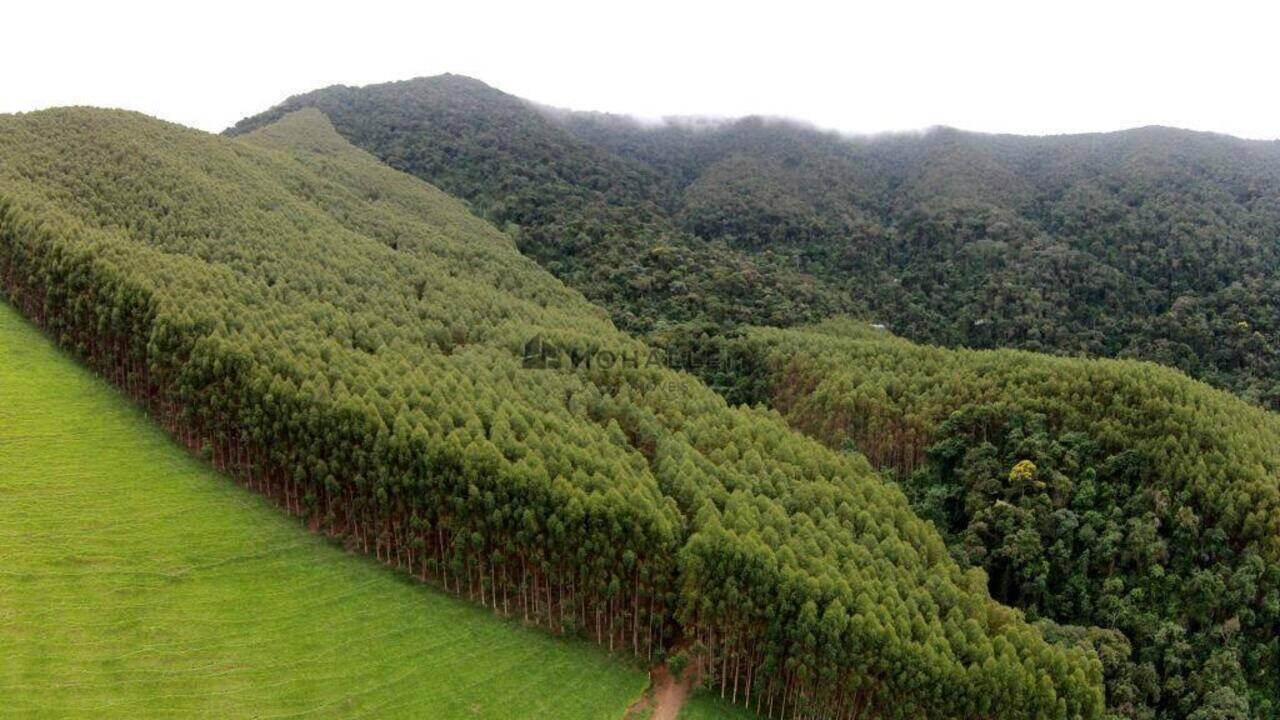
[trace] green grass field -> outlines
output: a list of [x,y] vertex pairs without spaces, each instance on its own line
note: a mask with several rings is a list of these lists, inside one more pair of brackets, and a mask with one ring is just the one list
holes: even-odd
[[690,695],[679,716],[681,720],[748,720],[757,719],[761,717],[750,711],[732,705],[720,699],[717,693],[704,690],[697,690]]
[[646,674],[587,645],[528,629],[413,582],[361,556],[350,556],[180,450],[135,407],[56,348],[8,306],[0,302],[0,717],[509,718],[618,718],[647,685]]

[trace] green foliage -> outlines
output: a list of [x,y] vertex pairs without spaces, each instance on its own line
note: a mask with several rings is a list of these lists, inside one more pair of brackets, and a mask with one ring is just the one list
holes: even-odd
[[668,670],[672,676],[678,679],[683,675],[689,664],[689,655],[683,651],[677,651],[668,657],[666,664]]
[[716,696],[710,692],[702,690],[697,690],[690,695],[679,716],[680,720],[748,720],[758,716],[741,709],[724,703]]
[[1049,644],[1021,615],[992,601],[981,579],[957,566],[937,532],[863,462],[790,432],[777,414],[734,408],[688,375],[645,366],[532,371],[521,366],[523,343],[536,334],[556,344],[638,353],[646,348],[617,331],[599,311],[519,254],[511,240],[432,187],[380,164],[342,139],[318,111],[301,111],[237,140],[212,137],[130,114],[70,109],[0,119],[0,282],[10,302],[130,395],[192,450],[207,452],[213,464],[351,547],[495,610],[646,657],[662,652],[676,634],[697,639],[708,680],[732,700],[756,709],[815,715],[863,711],[886,717],[1097,717],[1102,709],[1101,668],[1093,650]]
[[334,547],[186,455],[134,407],[46,341],[10,307],[0,302],[0,554],[4,575],[0,588],[0,695],[4,717],[81,718],[197,717],[248,718],[275,716],[473,719],[531,717],[615,720],[646,685],[645,673],[583,645],[499,619],[479,608],[416,584]]
[[983,568],[994,598],[1062,623],[1120,630],[1132,651],[1091,645],[1104,660],[1112,709],[1129,717],[1200,717],[1204,708],[1249,706],[1248,718],[1274,718],[1280,679],[1280,417],[1153,363],[1058,358],[1017,351],[955,351],[917,345],[849,321],[831,321],[809,329],[758,329],[730,342],[737,353],[755,356],[755,363],[738,365],[763,373],[753,383],[770,387],[769,400],[793,425],[835,447],[855,447],[899,481],[915,510],[941,528],[953,555],[965,566]]

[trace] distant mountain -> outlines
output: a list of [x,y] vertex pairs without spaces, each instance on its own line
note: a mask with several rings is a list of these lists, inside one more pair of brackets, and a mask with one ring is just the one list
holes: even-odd
[[333,87],[296,97],[228,131],[242,133],[300,107],[318,107],[356,145],[471,202],[476,213],[518,228],[521,249],[609,310],[622,326],[639,331],[689,321],[790,325],[835,311],[851,312],[890,326],[906,338],[954,346],[1005,347],[1150,359],[1176,367],[1263,405],[1280,408],[1280,144],[1156,127],[1114,133],[1048,137],[994,136],[940,128],[924,132],[854,139],[786,121],[755,118],[644,124],[624,117],[542,108],[464,77],[446,75],[362,88]]

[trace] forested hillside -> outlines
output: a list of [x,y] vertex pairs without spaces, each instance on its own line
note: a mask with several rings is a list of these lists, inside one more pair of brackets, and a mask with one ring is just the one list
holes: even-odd
[[1000,347],[1147,359],[1170,365],[1264,406],[1280,406],[1280,145],[1160,128],[1091,135],[1044,137],[989,136],[946,129],[894,136],[852,139],[777,120],[677,121],[654,128],[625,118],[542,109],[464,77],[444,76],[361,88],[335,87],[301,95],[232,129],[242,133],[300,107],[319,107],[346,138],[392,164],[469,200],[481,215],[518,228],[521,249],[609,310],[625,329],[642,330],[693,320],[720,324],[791,325],[842,309],[888,325],[905,338],[949,346]]
[[[320,112],[304,110],[233,141],[122,112],[75,109],[0,117],[0,286],[6,300],[127,394],[190,449],[312,526],[389,564],[508,616],[586,637],[608,648],[653,659],[681,638],[720,695],[762,713],[784,717],[1090,718],[1102,715],[1101,666],[1095,651],[1079,641],[1047,642],[1043,630],[990,598],[984,573],[958,566],[939,533],[860,457],[832,451],[791,431],[776,413],[733,407],[690,376],[647,365],[603,361],[646,349],[614,328],[605,315],[519,253],[509,238],[430,185],[386,167],[342,139]],[[589,352],[592,361],[573,369],[525,368],[522,353],[532,336]]]
[[935,522],[960,564],[984,569],[994,598],[1048,621],[1051,635],[1095,642],[1106,667],[1109,709],[1130,718],[1275,718],[1280,706],[1280,417],[1165,368],[1140,362],[1058,358],[1018,351],[948,350],[914,344],[863,324],[839,319],[809,328],[752,330],[723,344],[727,361],[711,368],[708,378],[737,400],[769,401],[792,425],[836,448],[857,449],[901,484],[917,513]]
[[446,75],[435,78],[361,88],[334,87],[292,99],[260,116],[240,122],[234,130],[237,135],[274,121],[286,113],[309,106],[321,109],[343,136],[393,167],[414,174],[467,201],[476,213],[513,232],[522,251],[611,311],[616,322],[626,330],[646,330],[671,322],[714,318],[717,322],[787,324],[800,317],[815,320],[851,307],[842,296],[795,269],[788,259],[737,250],[722,242],[705,242],[683,230],[669,216],[660,186],[664,180],[650,168],[583,141],[533,109],[528,103],[465,77]]

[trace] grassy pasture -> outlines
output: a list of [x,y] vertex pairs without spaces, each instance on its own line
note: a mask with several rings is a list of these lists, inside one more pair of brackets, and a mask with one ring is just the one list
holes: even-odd
[[591,647],[508,622],[335,547],[183,452],[131,404],[58,350],[8,306],[0,302],[0,717],[429,718],[619,718],[647,684],[646,674]]
[[721,700],[716,692],[704,690],[697,690],[690,695],[679,716],[680,720],[748,720],[761,717],[755,713],[733,705]]

